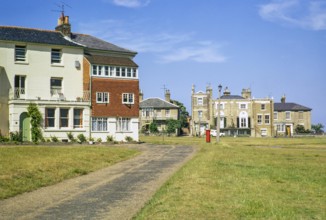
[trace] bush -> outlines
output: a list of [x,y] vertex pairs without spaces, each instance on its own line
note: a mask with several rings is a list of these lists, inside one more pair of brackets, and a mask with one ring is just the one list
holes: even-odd
[[10,132],[10,140],[16,142],[22,142],[22,134],[23,133],[19,132],[15,131],[17,132]]
[[96,141],[100,143],[102,142],[102,139],[100,138],[99,137]]
[[126,136],[125,139],[127,142],[132,142],[133,140],[133,138],[129,136]]
[[9,138],[2,135],[0,131],[0,142],[8,142],[9,140]]
[[154,120],[149,126],[149,131],[152,133],[157,133],[158,131],[158,126],[156,122]]
[[41,129],[42,115],[39,110],[36,104],[34,103],[30,103],[28,107],[28,115],[31,119],[30,124],[31,122],[31,128],[32,140],[35,144],[36,143],[42,140],[43,137]]
[[112,142],[114,140],[113,137],[114,136],[108,135],[106,138],[107,143],[108,142]]
[[78,141],[81,143],[87,142],[86,141],[86,136],[85,138],[84,134],[79,134],[77,137]]
[[67,136],[70,142],[76,142],[76,139],[75,139],[73,134],[70,132],[66,134],[68,135]]
[[55,136],[51,136],[51,141],[55,143],[59,141],[59,139]]

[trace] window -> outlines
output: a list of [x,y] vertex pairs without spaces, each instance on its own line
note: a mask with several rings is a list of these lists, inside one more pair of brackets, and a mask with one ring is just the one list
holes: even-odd
[[156,111],[156,115],[159,119],[160,118],[162,117],[162,113],[161,109],[157,109]]
[[51,127],[49,128],[53,127],[51,128],[55,127],[55,109],[53,108],[46,108],[45,111],[45,127],[47,128]]
[[265,115],[265,119],[264,123],[266,124],[270,124],[270,115]]
[[101,76],[103,71],[103,66],[98,66],[98,75]]
[[97,65],[93,65],[92,67],[93,71],[92,70],[93,73],[91,74],[96,75],[97,75]]
[[119,77],[120,77],[121,73],[121,71],[120,67],[116,67],[116,76]]
[[261,136],[267,136],[267,129],[261,129]]
[[26,60],[26,46],[20,46],[16,45],[15,48],[15,61],[20,62],[25,62]]
[[112,77],[134,78],[137,78],[137,68],[125,67],[119,67],[103,65],[92,65],[92,74],[93,76]]
[[277,124],[277,132],[285,132],[285,125],[283,124]]
[[51,64],[60,64],[61,62],[61,60],[62,54],[60,49],[52,49],[51,52]]
[[240,109],[247,109],[247,104],[240,104]]
[[136,78],[137,76],[137,69],[135,68],[131,69],[133,70],[133,78]]
[[115,68],[114,67],[110,67],[110,76],[114,76]]
[[286,116],[286,120],[291,120],[291,112],[287,111],[286,113],[285,111]]
[[122,103],[125,104],[134,104],[134,94],[132,93],[123,93],[122,96]]
[[303,120],[304,119],[303,114],[303,112],[301,110],[299,113],[299,120]]
[[274,112],[274,120],[278,120],[278,112]]
[[62,79],[60,78],[51,78],[50,83],[50,89],[52,97],[54,95],[62,94]]
[[240,127],[242,128],[246,128],[247,126],[247,118],[240,118]]
[[168,109],[165,110],[166,117],[170,117],[170,110]]
[[203,114],[203,112],[202,111],[198,111],[198,117],[201,118],[202,118]]
[[117,123],[117,131],[123,132],[130,131],[130,126],[131,122],[130,118],[118,118]]
[[127,68],[127,77],[131,77],[131,68]]
[[74,128],[82,128],[83,126],[83,109],[74,109]]
[[107,131],[108,129],[108,123],[107,118],[92,118],[92,131]]
[[60,128],[62,127],[66,127],[64,128],[68,127],[69,119],[69,109],[60,109]]
[[146,109],[142,109],[142,116],[145,117],[152,117],[153,115],[153,111],[155,111],[151,108],[144,108]]
[[203,98],[202,97],[198,97],[197,100],[197,105],[203,105]]
[[121,70],[121,76],[124,77],[126,76],[126,68],[122,67]]
[[262,124],[262,115],[257,115],[257,124]]
[[109,75],[109,71],[110,67],[109,66],[105,66],[105,76],[108,76]]
[[14,97],[17,98],[21,98],[21,96],[25,94],[25,81],[26,77],[24,76],[19,75],[15,75],[15,83],[14,81],[15,86]]
[[96,95],[96,103],[109,103],[109,93],[107,92],[97,92]]
[[265,104],[261,104],[261,110],[266,110],[266,105]]

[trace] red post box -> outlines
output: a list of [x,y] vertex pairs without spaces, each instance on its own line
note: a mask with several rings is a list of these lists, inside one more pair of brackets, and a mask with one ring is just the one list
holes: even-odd
[[206,131],[206,143],[210,143],[211,140],[210,131],[208,128]]

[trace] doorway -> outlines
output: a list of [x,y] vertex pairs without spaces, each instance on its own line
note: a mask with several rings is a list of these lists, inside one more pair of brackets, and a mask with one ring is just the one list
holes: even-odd
[[22,140],[25,141],[31,141],[31,139],[30,118],[26,112],[25,112],[20,115],[20,131],[22,135]]

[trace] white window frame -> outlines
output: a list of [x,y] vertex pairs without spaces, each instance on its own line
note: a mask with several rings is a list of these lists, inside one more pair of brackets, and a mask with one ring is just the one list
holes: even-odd
[[270,124],[270,115],[269,114],[265,114],[264,117],[264,123],[268,125]]
[[239,103],[239,109],[247,109],[248,108],[248,104],[246,103]]
[[263,115],[262,114],[258,114],[257,117],[257,124],[260,125],[262,124],[263,119]]
[[27,51],[26,46],[22,45],[15,45],[15,59],[14,57],[15,62],[26,62],[27,60]]
[[291,120],[291,111],[287,111],[286,110],[285,115],[286,120]]
[[122,103],[125,104],[134,104],[134,93],[123,93],[122,96]]
[[261,104],[261,110],[264,111],[266,110],[266,104]]
[[[69,126],[69,108],[60,108],[59,111],[59,115],[60,113],[59,117],[60,123],[59,127],[62,128],[68,128]],[[62,124],[62,120],[67,120],[67,126],[63,126]],[[62,110],[67,110],[67,115],[65,116],[62,115]]]
[[165,112],[165,117],[168,118],[172,115],[171,114],[170,109],[166,109]]
[[[45,108],[45,119],[44,124],[45,122],[44,127],[47,128],[55,128],[56,120],[56,108],[49,107],[51,108]],[[49,111],[49,110],[53,110],[53,117],[52,114],[50,118],[48,113]],[[49,124],[49,120],[51,120],[52,121],[53,119],[53,126],[50,126]]]
[[117,121],[117,131],[120,132],[130,132],[131,130],[131,119],[129,118],[118,118]]
[[62,51],[61,49],[53,48],[51,50],[51,64],[62,64]]
[[[76,130],[77,127],[77,129],[79,128],[83,128],[84,112],[84,110],[79,108],[75,108],[73,111],[73,126]],[[81,111],[81,114],[77,115],[76,114],[75,115],[76,111]],[[77,120],[81,123],[80,124],[76,124],[75,121],[76,120]]]
[[104,132],[108,131],[108,118],[102,117],[92,117],[92,125],[91,123],[92,127],[91,128],[93,132]]
[[278,120],[278,112],[274,112],[274,120]]
[[298,114],[298,118],[299,120],[303,120],[304,118],[304,112],[303,111],[299,111]]
[[199,106],[203,106],[203,99],[205,98],[201,97],[197,97],[197,105]]
[[[50,80],[50,90],[51,96],[58,95],[63,95],[63,78],[51,77]],[[52,85],[52,80],[56,80],[61,82],[61,86]]]
[[109,93],[107,92],[96,92],[96,103],[109,103]]

